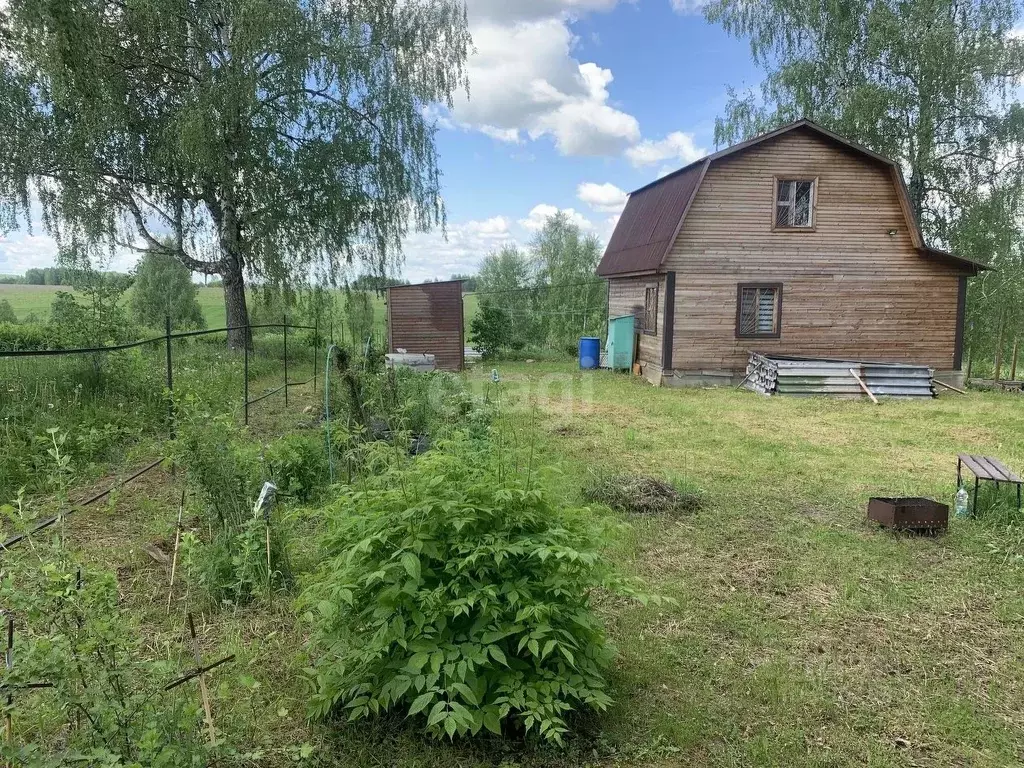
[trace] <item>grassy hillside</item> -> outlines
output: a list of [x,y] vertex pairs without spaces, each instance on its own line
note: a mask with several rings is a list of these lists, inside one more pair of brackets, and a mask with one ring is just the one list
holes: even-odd
[[[48,318],[53,300],[58,291],[72,291],[68,286],[17,285],[0,284],[0,300],[8,300],[19,320],[23,320],[34,314],[40,321]],[[199,287],[198,299],[209,328],[223,327],[226,323],[226,313],[222,289],[218,287]],[[374,296],[374,309],[375,325],[382,330],[385,326],[386,308],[384,299]],[[465,321],[468,335],[469,324],[475,315],[478,303],[476,295],[466,296],[464,303]],[[339,306],[343,307],[343,299]]]

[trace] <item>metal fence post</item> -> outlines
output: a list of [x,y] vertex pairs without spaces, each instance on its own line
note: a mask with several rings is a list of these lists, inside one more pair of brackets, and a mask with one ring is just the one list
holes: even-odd
[[313,393],[316,394],[317,388],[317,356],[319,349],[319,340],[318,336],[319,332],[319,317],[315,316],[314,322],[313,365]]
[[251,329],[248,320],[245,327],[244,348],[244,423],[247,427],[249,423],[249,356],[250,352],[249,347],[251,340]]
[[284,394],[286,408],[288,405],[288,347],[287,343],[288,339],[288,334],[287,315],[284,315],[282,319],[283,320],[284,340]]
[[176,434],[174,419],[173,386],[172,353],[171,320],[169,314],[165,316],[166,344],[166,384],[168,391],[168,425],[170,438],[175,440]]

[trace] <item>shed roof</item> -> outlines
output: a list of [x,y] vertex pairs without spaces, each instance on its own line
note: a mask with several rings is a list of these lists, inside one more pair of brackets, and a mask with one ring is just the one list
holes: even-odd
[[606,277],[650,273],[658,271],[683,226],[685,218],[709,167],[713,163],[795,130],[808,130],[888,169],[892,177],[915,246],[923,257],[958,270],[975,274],[990,267],[979,262],[926,246],[919,224],[913,212],[901,168],[891,160],[806,119],[802,119],[769,132],[711,154],[632,192],[613,234],[597,271],[599,276]]

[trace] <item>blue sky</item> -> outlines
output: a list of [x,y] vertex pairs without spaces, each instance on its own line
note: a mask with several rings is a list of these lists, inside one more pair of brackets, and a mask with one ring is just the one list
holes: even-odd
[[446,276],[455,271],[472,271],[487,252],[506,241],[527,243],[547,215],[557,209],[568,210],[585,227],[606,241],[629,191],[712,150],[714,119],[724,108],[727,87],[755,88],[761,77],[750,61],[748,43],[728,37],[720,28],[707,24],[693,0],[505,0],[469,0],[469,17],[477,52],[469,61],[470,99],[441,116],[438,141],[449,222],[447,242],[437,233],[411,237],[406,248],[406,276],[415,279]]
[[[439,232],[412,235],[406,243],[405,277],[415,280],[474,271],[485,254],[506,242],[527,243],[549,214],[559,209],[568,210],[581,226],[607,240],[629,191],[712,150],[714,120],[724,106],[727,87],[756,87],[761,77],[751,63],[747,43],[730,38],[701,18],[698,0],[466,0],[475,50],[469,61],[470,97],[459,93],[454,110],[434,110],[448,219],[447,239]],[[21,231],[0,237],[0,273],[15,273],[54,262],[55,244],[38,228],[31,236]],[[129,268],[135,257],[124,254],[111,266]]]

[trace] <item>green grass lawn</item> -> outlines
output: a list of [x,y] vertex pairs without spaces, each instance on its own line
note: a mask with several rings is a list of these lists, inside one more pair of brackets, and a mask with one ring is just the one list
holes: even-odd
[[[245,608],[228,607],[204,615],[203,640],[207,655],[236,651],[239,661],[213,675],[216,719],[228,731],[259,721],[251,741],[266,745],[258,766],[295,765],[275,748],[288,744],[313,744],[316,766],[723,766],[1004,766],[1020,764],[1024,749],[1024,534],[1005,517],[953,522],[947,534],[933,538],[883,532],[864,520],[869,496],[922,495],[949,501],[955,490],[955,454],[964,451],[994,455],[1024,471],[1024,401],[1015,395],[974,393],[918,403],[769,398],[734,390],[666,390],[608,371],[582,374],[567,364],[498,364],[521,443],[533,439],[555,493],[568,503],[579,504],[581,488],[593,474],[642,474],[699,485],[709,503],[699,512],[671,518],[640,518],[595,507],[593,515],[620,523],[610,554],[620,567],[675,603],[651,609],[600,596],[598,605],[619,652],[611,677],[616,704],[605,716],[587,720],[566,753],[496,740],[454,746],[424,741],[398,718],[354,726],[312,726],[304,719],[303,625],[295,619],[291,594]],[[144,634],[187,668],[188,658],[177,640],[188,591],[177,591],[171,617],[166,613],[167,573],[142,553],[142,545],[171,538],[181,479],[164,472],[125,489],[104,508],[92,508],[69,519],[70,536],[83,559],[117,570],[126,605],[135,613]],[[311,426],[303,410],[323,395],[297,388],[287,409],[277,397],[261,403],[252,421],[255,440]],[[309,566],[320,518],[318,509],[288,511],[296,527],[296,567]],[[492,365],[465,374],[472,386],[482,388]],[[260,683],[239,696],[242,675]]]
[[[955,491],[955,455],[964,451],[994,455],[1018,470],[1024,469],[1024,403],[1019,396],[969,394],[919,403],[770,398],[733,390],[660,390],[624,376],[601,372],[573,379],[574,398],[551,397],[540,404],[549,455],[565,464],[564,493],[572,497],[589,473],[628,473],[686,480],[705,489],[711,505],[703,512],[673,520],[628,518],[616,552],[621,565],[678,603],[673,608],[642,611],[609,605],[610,626],[621,651],[616,675],[619,703],[604,725],[606,738],[637,762],[688,765],[1012,765],[1024,757],[1024,591],[1024,533],[999,521],[954,521],[948,534],[935,538],[888,533],[864,520],[869,496],[922,495],[950,502]],[[538,393],[564,391],[562,367],[514,367],[506,371],[507,387],[520,390],[522,403]]]

